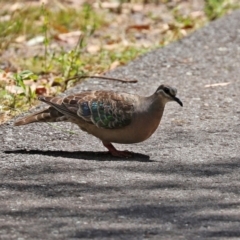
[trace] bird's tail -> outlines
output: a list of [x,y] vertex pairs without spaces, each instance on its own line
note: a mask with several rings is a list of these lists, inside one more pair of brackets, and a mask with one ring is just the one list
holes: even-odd
[[16,121],[14,124],[16,126],[24,125],[35,122],[49,122],[64,121],[64,115],[58,111],[54,108],[52,107],[50,107],[46,109],[32,114],[32,115],[27,116]]

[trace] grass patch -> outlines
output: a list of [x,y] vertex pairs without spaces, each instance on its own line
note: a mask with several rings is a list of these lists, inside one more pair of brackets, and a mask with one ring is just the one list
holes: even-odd
[[235,9],[239,8],[240,3],[238,1],[226,0],[206,0],[205,2],[205,6],[204,10],[206,15],[210,21],[218,18]]

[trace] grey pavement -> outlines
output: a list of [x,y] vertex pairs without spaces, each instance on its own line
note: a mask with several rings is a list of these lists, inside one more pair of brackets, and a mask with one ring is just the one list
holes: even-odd
[[[69,124],[33,124],[21,127],[13,127],[12,121],[0,126],[0,239],[7,239],[220,239],[240,239],[240,24],[240,10],[214,22],[184,39],[145,55],[125,66],[113,71],[108,75],[119,77],[137,78],[139,82],[135,84],[122,84],[111,81],[88,80],[70,91],[75,92],[88,89],[111,89],[149,95],[162,83],[167,83],[178,88],[178,97],[185,103],[183,109],[176,103],[169,103],[166,107],[160,127],[150,139],[142,143],[130,145],[117,145],[118,148],[133,151],[136,155],[131,159],[120,159],[109,156],[99,140],[82,132]],[[219,83],[228,83],[224,86],[214,85]]]

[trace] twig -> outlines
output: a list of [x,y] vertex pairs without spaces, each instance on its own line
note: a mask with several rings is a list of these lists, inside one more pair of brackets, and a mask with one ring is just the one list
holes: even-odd
[[89,78],[94,78],[103,79],[117,81],[125,83],[136,83],[139,81],[134,79],[133,80],[123,79],[114,78],[110,77],[100,76],[74,76],[76,77],[69,78],[65,81],[67,82],[74,79]]

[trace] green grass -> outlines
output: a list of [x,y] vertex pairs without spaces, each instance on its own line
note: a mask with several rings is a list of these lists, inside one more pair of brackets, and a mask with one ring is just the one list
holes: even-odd
[[237,3],[237,1],[225,0],[205,0],[205,8],[204,10],[209,20],[214,20],[226,14],[228,11],[233,10],[239,8],[239,5],[240,3]]
[[[21,70],[9,75],[8,82],[0,80],[0,101],[1,103],[0,112],[10,112],[14,114],[15,110],[18,112],[26,109],[35,104],[37,94],[31,90],[31,87],[27,85],[27,80],[34,80],[35,82],[44,75],[48,75],[54,73],[54,94],[66,90],[67,87],[65,83],[66,79],[79,74],[86,74],[84,67],[85,63],[82,57],[86,41],[93,33],[97,29],[103,24],[104,17],[98,14],[88,5],[84,5],[82,9],[78,10],[71,8],[59,9],[55,10],[46,8],[45,6],[39,7],[25,7],[18,11],[12,13],[5,10],[0,11],[0,15],[9,17],[8,21],[0,21],[0,49],[1,53],[5,52],[8,48],[17,47],[16,38],[24,36],[27,41],[38,36],[44,36],[44,40],[42,43],[42,49],[36,55],[31,53],[24,56],[20,56],[16,59],[10,57],[9,62],[13,63]],[[51,44],[55,39],[58,34],[64,33],[77,29],[82,31],[84,37],[80,37],[76,46],[72,50],[58,49],[52,49]],[[14,89],[10,91],[6,90],[6,85],[11,85],[17,89],[15,94]],[[49,84],[45,84],[44,88],[50,88]]]

